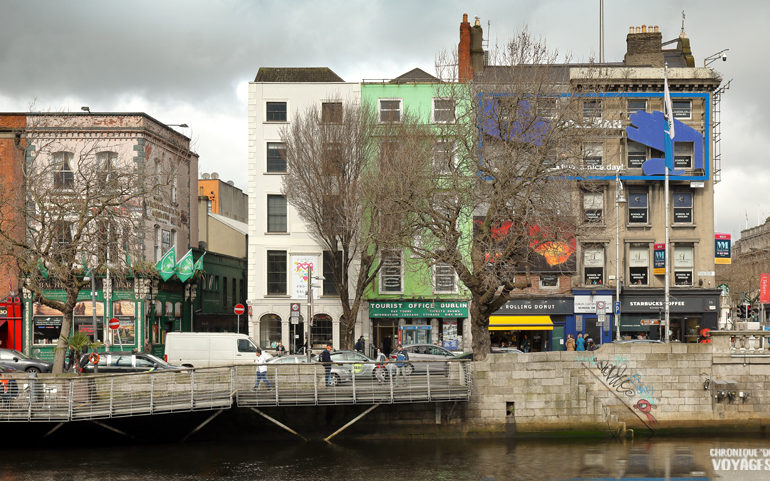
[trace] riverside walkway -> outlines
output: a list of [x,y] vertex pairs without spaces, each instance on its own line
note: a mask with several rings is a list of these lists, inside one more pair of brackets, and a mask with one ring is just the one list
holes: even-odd
[[222,410],[237,407],[308,406],[366,404],[370,405],[412,403],[467,401],[471,394],[471,363],[463,359],[444,363],[411,361],[415,371],[404,378],[396,378],[393,370],[377,370],[375,364],[336,363],[334,370],[340,382],[334,386],[326,386],[324,366],[318,363],[302,364],[268,364],[269,389],[264,383],[257,391],[252,389],[255,381],[255,366],[239,366],[123,374],[98,374],[74,376],[58,376],[42,374],[36,379],[29,379],[26,374],[0,374],[5,387],[4,395],[0,393],[0,422],[64,422],[198,411]]

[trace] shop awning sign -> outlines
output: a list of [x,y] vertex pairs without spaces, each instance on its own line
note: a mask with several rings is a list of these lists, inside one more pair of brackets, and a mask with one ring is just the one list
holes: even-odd
[[463,301],[443,301],[435,302],[413,301],[371,301],[369,304],[369,318],[467,318],[469,315],[468,303]]

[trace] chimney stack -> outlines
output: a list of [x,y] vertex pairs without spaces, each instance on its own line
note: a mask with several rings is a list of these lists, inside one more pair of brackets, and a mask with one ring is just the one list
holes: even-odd
[[471,65],[471,29],[467,13],[463,14],[463,19],[460,25],[460,40],[458,46],[458,76],[460,82],[466,82],[473,79],[473,69]]
[[624,58],[624,64],[631,66],[639,66],[664,67],[664,57],[662,49],[662,35],[657,26],[652,26],[640,25],[642,26],[630,27],[627,37],[627,52]]

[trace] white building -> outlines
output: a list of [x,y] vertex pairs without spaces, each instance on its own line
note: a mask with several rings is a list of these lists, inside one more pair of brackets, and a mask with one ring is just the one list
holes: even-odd
[[[254,82],[249,83],[249,109],[248,113],[249,145],[248,193],[249,198],[248,277],[249,334],[263,347],[272,348],[280,341],[291,351],[304,344],[306,339],[305,322],[290,323],[291,304],[299,304],[302,319],[308,319],[307,268],[312,263],[314,277],[323,277],[323,248],[309,235],[307,226],[282,195],[282,180],[287,166],[282,156],[281,129],[288,126],[292,119],[313,105],[320,111],[345,103],[360,101],[360,84],[345,82],[328,68],[260,68]],[[338,296],[331,293],[332,283],[314,280],[314,320],[311,343],[316,348],[331,340],[335,349],[340,347],[340,319],[342,312]]]

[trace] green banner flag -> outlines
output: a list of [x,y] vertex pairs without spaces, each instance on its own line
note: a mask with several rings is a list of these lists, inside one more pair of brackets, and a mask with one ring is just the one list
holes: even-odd
[[48,279],[49,277],[49,272],[47,268],[45,266],[43,262],[42,257],[38,262],[38,269],[43,279]]
[[176,274],[179,279],[184,282],[192,276],[194,267],[192,251],[191,248],[182,258],[177,264],[176,269]]
[[176,262],[175,246],[172,246],[163,256],[160,260],[156,265],[156,268],[159,273],[160,277],[165,281],[169,279],[175,274]]
[[203,259],[206,253],[204,252],[197,260],[194,265],[194,271],[202,271],[204,270],[203,263]]

